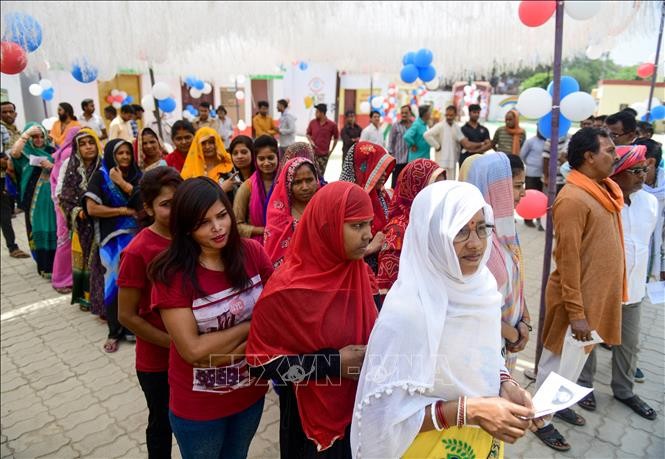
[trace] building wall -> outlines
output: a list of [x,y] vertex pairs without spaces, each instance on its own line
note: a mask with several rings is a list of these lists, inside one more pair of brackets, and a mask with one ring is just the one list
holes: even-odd
[[[635,103],[647,101],[649,94],[649,82],[644,81],[610,82],[601,81],[599,87],[596,92],[598,103],[597,115],[603,114],[608,115],[616,112],[622,109],[622,105],[628,106]],[[665,83],[658,83],[654,91],[654,97],[663,102],[665,101]]]

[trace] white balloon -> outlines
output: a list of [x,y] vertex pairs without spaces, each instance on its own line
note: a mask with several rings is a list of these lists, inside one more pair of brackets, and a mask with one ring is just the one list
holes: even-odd
[[163,82],[158,82],[153,85],[152,90],[152,94],[155,99],[159,100],[163,100],[168,98],[170,94],[170,89],[167,83]]
[[638,113],[637,118],[641,118],[645,113],[646,115],[647,107],[647,101],[645,100],[644,102],[640,102],[634,103],[630,105],[630,108],[632,108]]
[[598,1],[582,1],[574,0],[576,1],[567,0],[564,4],[564,9],[567,15],[576,20],[588,20],[597,14],[600,10],[602,6],[602,2]]
[[39,82],[39,87],[40,85],[42,89],[45,90],[49,89],[53,87],[53,83],[50,80],[46,79],[41,79]]
[[152,95],[145,95],[141,100],[141,104],[144,109],[149,112],[151,112],[155,110],[155,108],[154,99]]
[[240,90],[238,90],[235,94],[236,99],[239,100],[239,101],[244,99],[245,98],[245,94],[244,91]]
[[189,92],[191,97],[194,98],[200,98],[202,94],[202,91],[192,87]]
[[246,128],[247,127],[245,122],[242,119],[238,121],[237,126],[238,130],[240,131],[244,131]]
[[41,95],[44,90],[44,88],[38,84],[31,84],[29,87],[29,91],[31,95],[36,96],[41,96]]
[[[661,101],[656,97],[652,97],[651,102],[651,106],[652,108],[657,106],[660,105],[661,105]],[[645,107],[648,106],[649,100],[647,99],[649,98],[645,99],[643,103],[644,103]]]
[[108,68],[101,67],[99,70],[97,78],[98,81],[109,81],[115,78],[116,75],[116,71],[114,67],[106,67]]
[[42,121],[42,126],[48,131],[50,131],[55,123],[58,119],[58,117],[49,117],[51,118],[47,118]]
[[376,96],[371,99],[371,106],[378,109],[381,108],[384,102],[384,98],[381,96]]
[[123,99],[124,100],[127,96],[127,92],[123,91],[120,91],[119,95],[121,95]]
[[204,83],[204,88],[202,91],[203,94],[210,94],[212,91],[212,86],[207,82]]
[[239,74],[236,79],[237,83],[237,84],[241,85],[245,83],[245,76],[241,74]]
[[593,60],[601,58],[604,53],[605,52],[601,46],[597,45],[592,45],[587,48],[585,55],[590,59],[594,59]]
[[192,113],[187,110],[184,110],[182,114],[182,117],[187,120],[190,121],[192,121],[195,117]]
[[119,109],[122,107],[122,103],[120,102],[113,102],[112,105],[114,108]]
[[593,97],[588,93],[580,91],[568,95],[561,100],[560,109],[562,114],[570,120],[578,122],[586,119],[593,115],[596,109],[596,103]]
[[120,91],[118,89],[114,89],[111,91],[111,95],[115,97],[116,96],[120,95]]
[[536,119],[544,116],[552,110],[552,99],[550,94],[544,88],[529,88],[520,94],[516,107],[520,114],[527,118]]
[[366,114],[370,112],[371,108],[371,106],[369,102],[367,101],[365,101],[360,104],[360,112]]

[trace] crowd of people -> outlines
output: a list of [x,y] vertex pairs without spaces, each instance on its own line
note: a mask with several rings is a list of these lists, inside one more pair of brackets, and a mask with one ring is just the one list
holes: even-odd
[[[122,340],[136,341],[136,373],[149,410],[146,438],[150,458],[170,457],[173,433],[184,458],[245,458],[260,421],[265,395],[271,384],[280,398],[280,451],[282,458],[439,457],[454,453],[472,457],[503,457],[503,442],[514,443],[530,429],[547,445],[563,452],[571,447],[548,419],[535,419],[530,394],[510,375],[533,330],[525,293],[525,273],[514,211],[526,190],[546,187],[551,145],[540,133],[528,139],[513,109],[493,137],[479,121],[480,106],[469,106],[470,121],[458,127],[456,108],[447,107],[443,121],[431,123],[431,107],[403,107],[386,140],[381,130],[379,112],[371,113],[369,126],[362,129],[349,111],[341,132],[320,103],[306,131],[307,142],[295,141],[295,121],[285,100],[279,100],[280,124],[271,119],[267,102],[259,102],[250,137],[235,133],[221,106],[213,119],[204,103],[193,123],[181,119],[165,126],[143,126],[139,107],[105,108],[109,130],[94,113],[94,102],[84,99],[80,121],[69,103],[59,103],[59,118],[50,131],[34,121],[17,130],[15,105],[2,101],[2,231],[12,258],[30,257],[16,245],[12,225],[14,201],[23,212],[30,250],[38,271],[61,294],[71,294],[71,303],[107,322],[106,352],[116,352]],[[624,111],[605,117],[591,118],[558,145],[557,197],[553,208],[556,268],[549,278],[542,355],[537,371],[537,386],[553,371],[561,372],[564,337],[588,342],[594,329],[612,349],[612,388],[615,398],[648,420],[657,413],[632,391],[641,374],[637,367],[640,307],[649,277],[665,281],[663,222],[665,215],[665,178],[661,145],[652,139],[653,127],[635,122],[635,114]],[[563,376],[592,388],[596,360],[591,345],[588,360]],[[327,184],[323,174],[340,136],[344,162],[339,180]],[[570,408],[555,416],[576,426],[586,421]],[[592,392],[579,405],[592,411],[597,405]]]

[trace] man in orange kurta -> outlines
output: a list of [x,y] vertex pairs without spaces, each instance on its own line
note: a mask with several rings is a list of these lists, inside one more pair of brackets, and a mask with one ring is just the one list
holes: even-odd
[[56,146],[61,147],[67,135],[68,131],[72,128],[80,125],[75,116],[73,108],[69,103],[63,102],[58,105],[58,120],[53,125],[49,134]]
[[[621,305],[626,289],[625,265],[621,219],[623,195],[618,185],[609,178],[618,159],[613,142],[605,132],[594,128],[584,128],[571,137],[568,147],[568,160],[572,169],[562,190],[557,197],[553,207],[553,213],[556,247],[554,253],[556,268],[549,278],[546,294],[546,311],[543,334],[543,352],[538,366],[537,385],[541,385],[551,371],[559,372],[564,338],[569,325],[575,340],[591,341],[591,330],[596,330],[606,344],[621,344]],[[535,433],[547,445],[559,451],[567,450],[571,447],[552,425],[548,424]],[[583,425],[586,421],[570,409],[559,411],[555,416],[574,425]],[[580,365],[577,374],[563,374],[567,378],[576,382],[582,369]]]

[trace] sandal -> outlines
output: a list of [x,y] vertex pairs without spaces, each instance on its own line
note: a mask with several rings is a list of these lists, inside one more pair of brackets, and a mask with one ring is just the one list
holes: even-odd
[[119,340],[117,339],[108,339],[104,345],[103,348],[105,352],[109,353],[113,353],[117,351],[119,347]]
[[634,412],[646,419],[651,420],[655,420],[658,414],[648,405],[636,395],[627,399],[622,399],[615,396],[614,398],[631,408]]
[[559,451],[566,451],[570,450],[571,446],[567,443],[565,439],[552,424],[537,430],[534,433],[544,444],[553,449]]
[[18,248],[10,252],[10,257],[14,258],[19,259],[29,258],[31,256],[27,254]]
[[588,411],[595,411],[596,409],[596,402],[595,397],[593,391],[579,401],[578,404],[580,407]]
[[89,312],[90,310],[90,305],[88,305],[80,303],[79,306],[80,311],[85,312]]
[[584,426],[586,423],[585,419],[576,413],[570,408],[566,408],[555,413],[554,417],[558,418],[570,424],[577,426]]
[[72,288],[68,288],[67,287],[63,288],[54,288],[54,290],[60,294],[68,294],[72,292]]

